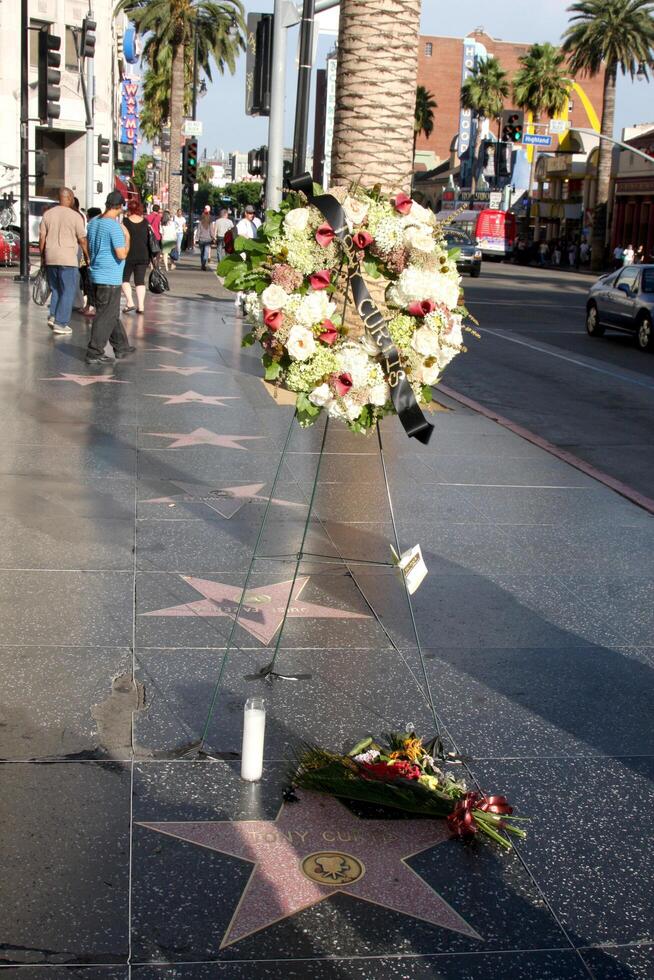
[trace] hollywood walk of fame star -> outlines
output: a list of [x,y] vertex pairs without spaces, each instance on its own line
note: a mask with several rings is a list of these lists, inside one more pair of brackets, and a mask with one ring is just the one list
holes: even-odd
[[160,373],[174,373],[186,377],[198,374],[219,374],[223,373],[209,368],[205,365],[192,367],[180,367],[164,365],[160,364],[157,368],[153,368],[145,369],[146,371]]
[[128,384],[129,382],[117,379],[115,377],[107,375],[80,375],[68,373],[62,373],[60,377],[43,378],[39,380],[44,381],[62,381],[71,382],[81,386],[86,386],[98,383],[109,383]]
[[264,439],[257,436],[217,434],[204,428],[198,428],[189,433],[159,433],[149,432],[144,434],[164,438],[169,438],[175,440],[165,449],[173,449],[199,445],[207,445],[247,451],[246,447],[239,445],[239,441],[250,441]]
[[[250,501],[268,502],[269,497],[259,494],[266,484],[247,485],[219,488],[210,491],[205,485],[190,484],[177,481],[168,481],[174,486],[179,488],[182,492],[177,494],[156,498],[143,499],[142,504],[174,504],[178,501],[183,502],[190,502],[197,501],[207,505],[211,509],[229,520],[237,513]],[[277,498],[271,498],[271,505],[292,508],[302,508],[307,505]]]
[[164,352],[171,353],[177,355],[181,355],[183,351],[165,346],[151,345],[143,349],[143,353]]
[[[282,625],[292,581],[285,581],[248,590],[238,617],[238,625],[267,646]],[[225,617],[235,621],[242,592],[240,588],[209,580],[186,576],[179,577],[206,598],[141,614],[148,617],[162,616],[179,617],[194,616],[202,618]],[[309,576],[297,578],[287,614],[287,618],[370,619],[369,615],[297,600],[309,581]]]
[[461,934],[479,942],[482,938],[435,890],[406,863],[407,859],[447,840],[450,835],[445,821],[412,819],[402,820],[370,820],[357,818],[341,803],[333,798],[302,791],[300,802],[283,804],[275,821],[143,822],[139,825],[156,832],[252,863],[252,872],[221,942],[222,949],[341,892],[353,897]]
[[182,394],[178,395],[146,394],[147,397],[153,397],[161,399],[166,399],[164,403],[166,405],[192,403],[197,403],[214,406],[225,407],[224,402],[227,400],[240,400],[238,396],[203,395],[194,391],[190,390]]

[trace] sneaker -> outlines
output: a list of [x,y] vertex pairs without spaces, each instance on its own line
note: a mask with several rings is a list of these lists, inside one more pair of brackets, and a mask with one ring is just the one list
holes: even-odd
[[136,351],[136,347],[132,346],[129,346],[124,349],[119,351],[114,351],[115,359],[123,359],[132,354]]
[[72,328],[68,325],[63,325],[53,322],[51,329],[52,329],[55,334],[72,334]]
[[55,321],[55,320],[54,316],[49,316],[47,320],[47,325],[52,329],[54,325]]
[[113,364],[113,359],[103,354],[87,354],[84,361],[88,364]]

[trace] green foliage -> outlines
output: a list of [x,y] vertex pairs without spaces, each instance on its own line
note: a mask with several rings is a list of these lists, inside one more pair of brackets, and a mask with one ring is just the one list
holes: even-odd
[[497,58],[491,56],[478,63],[464,83],[461,90],[461,103],[463,107],[472,111],[480,119],[496,119],[500,117],[503,109],[504,101],[509,96],[509,85],[506,73]]
[[197,174],[197,179],[199,184],[213,186],[211,182],[213,178],[213,167],[208,164],[203,164],[198,167]]
[[623,74],[629,73],[633,79],[642,64],[646,78],[654,60],[654,5],[651,0],[577,0],[568,8],[571,14],[571,22],[563,37],[563,49],[569,56],[569,64],[573,73],[586,72],[594,76],[606,65],[608,72],[614,77],[619,67]]
[[262,183],[257,181],[247,182],[243,181],[228,184],[219,190],[223,197],[229,197],[238,207],[243,208],[248,204],[255,205],[259,204],[261,200]]
[[526,111],[531,111],[535,119],[545,112],[551,118],[564,109],[567,104],[571,82],[565,69],[565,52],[549,43],[532,45],[527,54],[518,58],[521,66],[513,81],[513,96],[516,105]]
[[305,427],[314,423],[320,413],[321,409],[310,401],[306,393],[302,392],[297,394],[296,405],[296,416],[299,424]]
[[414,130],[416,137],[422,133],[428,138],[433,131],[434,123],[434,111],[438,106],[433,94],[424,87],[419,85],[416,90],[416,100],[414,124]]
[[137,160],[134,166],[133,175],[133,180],[143,198],[146,191],[146,177],[147,165],[154,162],[154,157],[148,154],[142,154]]
[[427,404],[433,400],[433,396],[432,389],[430,385],[423,385],[421,391],[422,396],[422,400]]
[[273,359],[270,354],[267,353],[263,355],[262,361],[265,371],[264,376],[266,381],[273,381],[278,378],[282,371],[281,364]]

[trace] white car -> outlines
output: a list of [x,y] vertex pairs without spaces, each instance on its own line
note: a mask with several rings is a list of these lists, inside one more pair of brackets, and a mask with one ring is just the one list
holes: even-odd
[[[38,243],[41,219],[46,210],[58,203],[56,200],[46,197],[35,196],[30,198],[29,203],[29,240],[32,245]],[[5,226],[7,230],[12,231],[20,235],[20,200],[16,199],[6,218],[7,222]]]

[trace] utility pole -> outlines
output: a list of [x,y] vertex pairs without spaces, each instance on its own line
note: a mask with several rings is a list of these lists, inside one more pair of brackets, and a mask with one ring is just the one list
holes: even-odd
[[297,176],[305,172],[306,165],[307,137],[311,83],[311,77],[313,53],[314,19],[314,6],[315,0],[303,0],[303,9],[300,33],[300,47],[293,150],[293,175]]
[[[93,182],[94,178],[94,106],[95,86],[93,65],[94,58],[86,58],[86,85],[88,96],[88,107],[86,115],[86,134],[85,138],[86,160],[86,210],[94,206]],[[92,12],[89,8],[88,18],[93,18]]]
[[[192,102],[192,119],[195,121],[197,117],[197,99],[198,77],[198,48],[199,42],[198,25],[196,20],[194,24],[194,48]],[[193,232],[194,196],[195,193],[193,184],[188,184],[189,211],[189,218],[187,228],[187,250],[193,251],[193,241],[194,237]]]
[[18,282],[29,282],[29,25],[28,0],[21,0],[21,77],[20,100],[20,193],[21,197],[20,214],[20,274],[15,277]]
[[266,179],[266,209],[277,209],[281,203],[283,187],[284,116],[286,65],[286,26],[284,22],[286,10],[286,0],[275,0],[274,7],[272,65],[271,80],[271,99],[269,119],[268,148],[268,167]]

